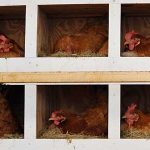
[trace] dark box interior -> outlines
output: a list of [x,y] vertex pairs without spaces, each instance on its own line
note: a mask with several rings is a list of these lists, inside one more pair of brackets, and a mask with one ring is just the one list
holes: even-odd
[[147,54],[142,54],[142,51],[137,54],[135,52],[131,51],[127,53],[122,53],[124,50],[125,35],[127,32],[131,32],[133,30],[141,35],[145,36],[146,37],[150,37],[150,28],[149,30],[150,24],[150,5],[148,4],[122,4],[121,9],[121,43],[121,56],[128,57],[149,57],[150,55],[148,51]]
[[23,57],[24,56],[25,42],[25,16],[26,10],[25,6],[0,6],[0,34],[2,34],[6,35],[9,39],[13,40],[20,46],[21,50],[22,51],[21,56],[16,55],[18,54],[12,53],[3,53],[5,54],[0,53],[0,57]]
[[24,130],[24,86],[22,85],[0,85],[0,138],[23,138]]
[[[101,116],[99,120],[98,116],[100,115],[104,116],[102,117],[106,124],[107,124],[107,119],[108,92],[108,86],[104,85],[41,85],[37,86],[37,137],[40,138],[67,138],[67,136],[71,136],[71,138],[106,138],[107,136],[107,126],[105,129],[106,132],[102,135],[93,136],[95,131],[91,131],[91,135],[86,136],[78,134],[71,134],[69,133],[63,134],[59,132],[53,131],[55,130],[49,127],[54,123],[48,120],[52,112],[56,111],[57,110],[62,110],[70,114],[75,114],[81,118],[85,118],[83,114],[88,114],[87,120],[92,121],[94,121],[88,126],[92,126],[92,130],[97,130],[101,129],[101,125],[104,123],[101,118]],[[72,121],[69,116],[67,119]],[[79,128],[78,124],[77,126],[73,128]],[[94,120],[94,118],[98,118],[97,120]],[[69,131],[69,128],[66,130]],[[74,119],[72,120],[76,120],[78,119]],[[50,131],[50,135],[48,135],[49,133]],[[96,122],[96,124],[93,123]],[[42,133],[45,132],[44,134]]]
[[[38,56],[45,56],[62,57],[73,56],[71,57],[82,56],[100,56],[100,55],[92,53],[90,48],[89,51],[84,51],[84,55],[83,53],[78,53],[76,49],[74,52],[70,54],[66,52],[67,53],[57,53],[55,48],[57,44],[57,42],[65,36],[74,37],[74,35],[78,36],[84,34],[82,33],[86,33],[88,28],[95,25],[96,27],[100,26],[99,27],[103,28],[105,34],[107,34],[106,40],[107,38],[108,40],[108,5],[85,4],[83,5],[76,4],[72,5],[68,4],[70,5],[43,5],[39,6],[38,25],[38,42],[37,40],[38,48]],[[84,42],[86,41],[81,42],[84,38],[84,37],[80,39],[76,38],[72,41],[76,41],[80,40],[80,45],[85,45],[85,44],[90,42],[90,40],[88,40],[88,42]],[[108,54],[101,54],[101,56],[105,56]],[[98,47],[96,44],[97,50],[98,51],[100,44]],[[95,34],[99,34],[97,30]]]
[[[122,85],[121,88],[121,137],[124,138],[146,138],[150,138],[150,98],[150,85]],[[134,111],[129,113],[129,108],[127,107],[131,107],[131,104],[136,104],[136,107]],[[127,122],[128,119],[128,122],[131,122],[132,126],[131,124],[130,128]],[[128,116],[128,118],[123,120],[123,116]],[[132,125],[132,119],[133,120],[135,120],[133,123]],[[138,114],[138,118],[137,116]]]

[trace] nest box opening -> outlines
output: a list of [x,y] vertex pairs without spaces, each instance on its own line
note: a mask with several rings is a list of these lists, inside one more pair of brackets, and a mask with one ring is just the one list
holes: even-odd
[[3,58],[14,57],[24,57],[25,49],[25,19],[26,7],[24,6],[0,6],[0,58],[5,57]]
[[51,56],[52,57],[63,57],[94,56],[101,56],[106,57],[108,54],[108,5],[100,4],[76,4],[70,5],[72,4],[66,5],[40,5],[38,15],[38,37],[37,42],[38,52],[38,56],[43,57]]
[[[37,88],[37,138],[46,138],[51,139],[66,138],[70,137],[71,138],[107,138],[107,132],[108,104],[108,85],[38,85]],[[55,117],[55,112],[59,116]],[[59,121],[59,117],[62,117]],[[58,118],[58,124],[56,123]]]
[[19,138],[23,138],[24,130],[24,86],[22,85],[0,85],[0,138],[15,138],[13,139]]
[[[149,30],[150,24],[150,5],[148,4],[122,4],[121,7],[121,56],[126,57],[149,57],[150,55],[150,32],[150,28]],[[147,39],[144,39],[145,38]]]
[[150,91],[150,85],[122,85],[121,88],[121,137],[124,138],[139,138],[143,139],[144,138],[150,138]]

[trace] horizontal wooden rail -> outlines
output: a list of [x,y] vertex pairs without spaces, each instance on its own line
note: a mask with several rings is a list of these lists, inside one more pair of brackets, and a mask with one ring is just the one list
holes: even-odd
[[108,83],[127,82],[150,82],[150,72],[32,72],[34,73],[29,72],[9,73],[11,72],[7,73],[0,73],[0,82],[3,83]]

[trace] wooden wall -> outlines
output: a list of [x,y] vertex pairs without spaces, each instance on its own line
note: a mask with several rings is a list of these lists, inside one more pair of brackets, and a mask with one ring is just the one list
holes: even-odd
[[49,102],[47,98],[47,94],[44,86],[38,86],[37,89],[37,137],[39,133],[43,128],[44,130],[44,126],[46,126],[48,119],[48,115],[49,109],[48,111],[49,106]]
[[6,99],[9,101],[10,107],[14,116],[15,116],[16,120],[18,123],[23,133],[24,129],[24,106],[25,108],[24,101],[25,97],[24,90],[24,86],[22,85],[12,85],[10,86],[11,85],[7,86],[8,90],[7,94],[6,95]]
[[6,34],[9,38],[15,40],[24,50],[25,46],[25,14],[26,10],[25,6],[1,6],[0,9],[0,33]]
[[38,56],[46,56],[49,52],[49,44],[50,46],[49,39],[49,35],[50,37],[49,30],[49,26],[48,19],[46,15],[43,11],[39,9],[38,12],[38,24],[37,39],[37,44]]
[[53,93],[53,89],[52,89],[48,86],[44,86],[44,85],[42,86],[37,86],[37,137],[38,137],[41,131],[46,128],[48,124],[48,120],[52,111],[53,108],[54,110],[56,106],[54,105],[58,104],[53,101],[53,97],[55,94]]

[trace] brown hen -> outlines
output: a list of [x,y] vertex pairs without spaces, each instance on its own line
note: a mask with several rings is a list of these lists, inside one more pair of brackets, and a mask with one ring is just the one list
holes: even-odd
[[137,57],[150,56],[150,38],[146,37],[145,38],[142,34],[141,36],[140,34],[133,31],[126,33],[124,47],[124,51],[126,51],[122,53],[122,56],[131,57]]
[[0,57],[5,57],[3,58],[12,57],[21,57],[25,54],[23,54],[23,49],[13,40],[9,38],[5,35],[4,34],[0,34]]
[[[86,29],[85,29],[79,33],[77,33],[73,35],[65,35],[60,39],[56,42],[55,47],[55,52],[61,51],[62,52],[66,52],[70,54],[80,54],[85,52],[100,53],[102,52],[100,51],[99,51],[103,46],[106,41],[108,41],[108,39],[107,34],[103,28],[96,25],[92,26],[91,26]],[[106,46],[102,53],[106,54],[107,52],[107,48]]]
[[[106,134],[107,134],[107,105],[106,101],[103,101],[94,106],[91,108],[87,108],[87,110],[79,115],[64,111],[60,110],[58,111],[54,111],[51,115],[49,120],[55,121],[54,122],[54,124],[60,128],[64,132],[62,133],[67,133],[67,132],[71,134],[74,133],[81,133],[85,135],[96,136],[100,136]],[[106,100],[106,97],[103,98]]]
[[80,116],[72,113],[60,110],[58,111],[53,112],[49,120],[53,120],[55,125],[59,127],[63,132],[64,134],[67,133],[73,134],[74,133],[79,133],[81,132],[86,128],[87,124],[85,120]]
[[[145,127],[150,127],[150,113],[144,113],[140,110],[139,109],[135,109],[136,105],[137,104],[131,104],[131,106],[128,106],[128,109],[125,114],[123,118],[127,119],[126,120],[126,126],[123,122],[122,127],[122,128],[129,128],[133,127],[141,129]],[[128,123],[128,127],[127,126]]]
[[11,110],[7,101],[1,93],[0,94],[0,137],[2,137],[6,134],[13,134],[17,132],[18,131],[18,127],[14,117],[13,116]]

